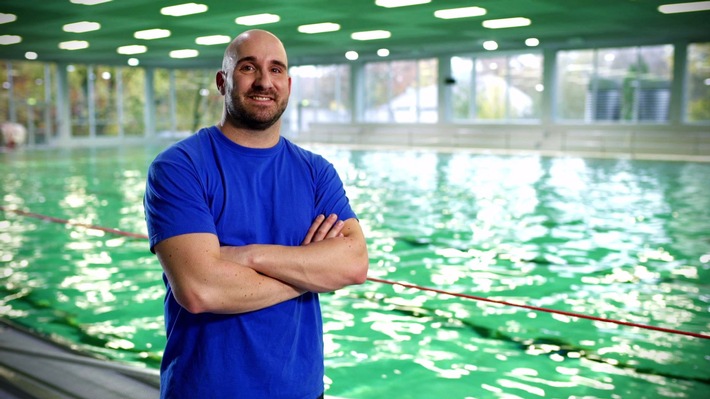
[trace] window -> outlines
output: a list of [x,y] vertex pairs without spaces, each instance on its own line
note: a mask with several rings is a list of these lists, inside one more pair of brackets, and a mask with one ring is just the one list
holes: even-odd
[[287,117],[290,130],[295,131],[308,130],[310,123],[347,123],[351,122],[350,89],[350,69],[348,65],[325,65],[321,66],[309,65],[292,67],[289,72],[292,79],[292,90]]
[[564,120],[571,120],[639,123],[667,123],[670,103],[670,90],[672,75],[673,47],[669,45],[658,46],[615,48],[588,50],[561,51],[557,57],[558,80],[557,84],[558,118]]
[[698,44],[691,44],[688,48],[687,77],[685,96],[685,120],[692,123],[703,122],[710,122],[710,43],[702,43]]
[[365,66],[366,83],[365,116],[365,122],[404,123],[434,123],[438,121],[438,61],[434,59],[413,60],[369,63]]
[[451,64],[453,83],[453,118],[460,120],[469,120],[506,122],[515,121],[536,120],[540,118],[543,85],[542,84],[542,56],[534,53],[527,53],[509,56],[469,57],[452,57]]

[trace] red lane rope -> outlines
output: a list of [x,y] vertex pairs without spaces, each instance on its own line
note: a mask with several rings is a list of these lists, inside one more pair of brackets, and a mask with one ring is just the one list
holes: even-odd
[[[637,323],[630,322],[619,320],[599,317],[578,313],[564,311],[541,307],[515,303],[483,297],[459,293],[407,283],[371,277],[367,277],[368,281],[385,284],[402,286],[402,287],[457,297],[472,300],[480,301],[502,305],[527,309],[537,311],[563,315],[578,318],[627,326],[698,338],[705,339],[710,339],[710,335]],[[40,214],[21,210],[8,208],[4,206],[0,206],[0,210],[46,221],[80,227],[107,232],[113,234],[134,238],[144,239],[148,239],[147,235],[127,232],[116,229],[89,224],[75,222],[73,221]]]

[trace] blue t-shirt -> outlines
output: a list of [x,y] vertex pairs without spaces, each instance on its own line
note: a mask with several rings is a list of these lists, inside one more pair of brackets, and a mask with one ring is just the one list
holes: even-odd
[[[144,203],[151,251],[158,242],[176,235],[205,232],[216,234],[221,244],[227,246],[254,244],[300,245],[316,215],[335,213],[343,220],[355,217],[340,179],[333,166],[322,157],[299,147],[282,137],[276,146],[266,149],[255,149],[239,146],[224,136],[218,128],[213,126],[175,144],[157,156],[149,169]],[[312,399],[323,393],[323,344],[321,312],[317,293],[306,293],[299,297],[261,310],[234,315],[190,314],[175,301],[167,280],[163,277],[166,285],[165,310],[167,341],[161,367],[161,398],[231,398]]]

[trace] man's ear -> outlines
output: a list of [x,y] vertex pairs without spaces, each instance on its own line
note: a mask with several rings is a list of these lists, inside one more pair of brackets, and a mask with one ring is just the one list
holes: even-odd
[[217,88],[221,95],[225,95],[226,93],[225,82],[226,84],[226,77],[224,72],[219,70],[216,74],[215,80]]

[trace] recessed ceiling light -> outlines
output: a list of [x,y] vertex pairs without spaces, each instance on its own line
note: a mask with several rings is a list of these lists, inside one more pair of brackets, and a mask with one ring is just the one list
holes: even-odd
[[359,58],[359,54],[355,51],[347,51],[345,54],[346,59],[353,61],[358,59]]
[[486,28],[492,29],[496,29],[518,27],[527,26],[531,24],[531,20],[527,18],[521,17],[514,17],[512,18],[496,19],[483,21],[482,25]]
[[383,30],[373,30],[371,31],[355,32],[351,34],[351,38],[355,40],[362,40],[360,41],[368,40],[372,40],[385,39],[391,37],[391,32]]
[[192,58],[196,57],[200,54],[197,50],[191,49],[183,49],[181,50],[175,50],[170,52],[169,55],[172,58],[180,58],[178,59],[187,58]]
[[327,22],[325,23],[320,23],[314,24],[302,25],[298,27],[298,31],[302,33],[312,34],[337,31],[342,27],[336,23]]
[[84,5],[88,5],[90,6],[112,1],[113,0],[70,0],[71,3]]
[[539,39],[535,38],[529,38],[525,40],[525,42],[526,46],[533,47],[535,47],[539,45]]
[[59,48],[65,50],[77,50],[84,49],[89,47],[89,42],[85,41],[76,40],[72,41],[68,41],[59,43]]
[[127,64],[130,66],[138,66],[140,63],[139,59],[135,58],[130,58],[127,60]]
[[0,24],[3,24],[13,22],[16,20],[17,20],[17,16],[13,14],[4,13],[0,13]]
[[171,35],[171,31],[164,29],[152,29],[148,30],[136,31],[133,36],[138,39],[149,40],[158,39],[168,37]]
[[688,2],[684,3],[668,4],[662,5],[658,7],[659,12],[666,14],[679,13],[689,12],[704,11],[710,10],[710,1],[700,1],[698,2]]
[[479,7],[468,7],[438,10],[434,12],[434,16],[438,18],[445,19],[451,19],[471,17],[481,16],[487,13],[486,9]]
[[129,55],[135,54],[139,54],[147,52],[147,47],[142,45],[128,45],[126,46],[122,46],[117,48],[117,52],[120,54]]
[[98,22],[81,21],[83,22],[79,22],[66,24],[62,27],[65,32],[76,33],[80,33],[93,31],[98,30],[102,27]]
[[15,35],[0,35],[0,45],[8,45],[20,43],[23,39],[19,36]]
[[280,16],[273,14],[266,13],[262,14],[259,14],[247,16],[239,17],[235,19],[235,23],[248,26],[259,25],[273,23],[280,21]]
[[211,36],[205,36],[199,37],[195,39],[196,44],[205,45],[212,45],[228,43],[232,40],[230,36],[224,35],[213,35]]
[[161,14],[166,15],[178,17],[181,16],[190,15],[205,12],[208,10],[208,6],[203,4],[190,3],[183,4],[161,8]]
[[377,55],[381,57],[385,57],[389,56],[390,52],[388,49],[382,48],[383,49],[378,49],[377,54]]
[[491,51],[494,50],[498,49],[498,45],[497,42],[493,41],[484,41],[483,44],[484,49]]
[[29,51],[25,53],[25,58],[29,60],[35,60],[38,58],[38,54],[35,52]]
[[392,8],[424,4],[428,3],[432,0],[375,0],[375,5],[387,8]]

